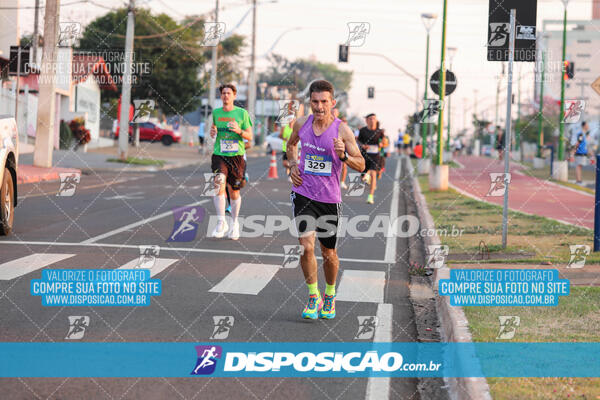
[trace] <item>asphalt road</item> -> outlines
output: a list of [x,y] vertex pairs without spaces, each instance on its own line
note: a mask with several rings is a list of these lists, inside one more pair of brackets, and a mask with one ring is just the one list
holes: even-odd
[[[73,196],[57,196],[59,181],[19,186],[20,203],[16,210],[14,234],[0,239],[0,342],[65,342],[69,329],[69,316],[89,316],[89,324],[79,342],[252,342],[417,341],[412,307],[408,297],[408,240],[401,238],[389,239],[378,233],[373,237],[360,238],[347,236],[339,240],[338,253],[341,259],[338,286],[337,317],[333,320],[304,321],[299,317],[307,299],[307,291],[300,268],[281,268],[284,257],[283,246],[298,244],[288,230],[235,241],[207,238],[208,222],[214,211],[211,197],[202,196],[208,165],[204,164],[154,173],[94,174],[82,176]],[[418,399],[417,379],[378,380],[365,378],[325,379],[259,378],[194,378],[22,378],[0,379],[2,398],[13,399],[47,398],[54,399],[247,399],[363,399],[367,398]],[[112,269],[135,264],[140,257],[140,245],[160,245],[160,252],[152,270],[153,278],[162,280],[162,292],[148,307],[42,307],[40,298],[30,295],[30,280],[40,278],[42,269]],[[249,158],[248,169],[250,184],[243,189],[242,216],[258,215],[287,217],[291,215],[290,188],[280,167],[278,180],[267,180],[268,157]],[[405,215],[406,204],[394,186],[394,177],[403,175],[397,159],[391,157],[377,191],[374,205],[365,204],[366,195],[358,197],[344,196],[342,214],[350,218],[358,216]],[[175,224],[172,209],[196,203],[206,211],[194,240],[187,242],[167,242]],[[215,316],[232,316],[233,325],[224,339],[212,339]],[[382,316],[375,331],[358,338],[360,316]],[[324,277],[320,266],[319,282],[324,290]]]

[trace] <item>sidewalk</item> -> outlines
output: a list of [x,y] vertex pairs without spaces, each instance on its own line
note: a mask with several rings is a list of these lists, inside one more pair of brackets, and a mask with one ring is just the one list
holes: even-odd
[[[509,209],[550,218],[566,223],[592,229],[594,224],[594,196],[587,193],[559,185],[552,182],[528,176],[520,172],[521,166],[517,164],[510,164],[511,181],[509,187]],[[465,168],[450,168],[449,180],[450,186],[465,195],[480,200],[499,205],[503,205],[503,196],[487,196],[492,186],[490,173],[504,173],[504,163],[490,158],[471,156],[462,156],[455,159]]]
[[107,172],[133,172],[146,171],[150,172],[175,168],[202,163],[209,160],[208,156],[199,154],[197,147],[193,147],[175,144],[167,147],[159,143],[142,142],[139,148],[129,147],[129,157],[162,160],[166,162],[164,166],[126,164],[115,162],[108,162],[107,159],[117,158],[117,146],[92,149],[87,152],[79,151],[57,150],[53,151],[53,168],[42,168],[33,166],[33,152],[20,153],[17,183],[21,184],[59,179],[59,173],[64,172],[90,173]]

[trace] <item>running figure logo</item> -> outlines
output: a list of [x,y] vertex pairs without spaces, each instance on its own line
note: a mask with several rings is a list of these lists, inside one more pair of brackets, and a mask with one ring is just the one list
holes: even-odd
[[64,197],[69,197],[74,195],[76,190],[77,185],[80,183],[81,173],[77,172],[72,173],[59,173],[60,181],[60,186],[58,192],[55,196]]
[[222,340],[227,339],[231,328],[232,328],[235,320],[233,316],[213,316],[214,325],[214,329],[210,339],[218,340]]
[[583,100],[574,99],[576,100],[565,100],[565,108],[562,122],[566,124],[578,123],[580,121],[582,114],[585,109],[586,102]]
[[364,45],[367,36],[370,32],[370,22],[348,22],[349,35],[345,45],[351,47],[359,47]]
[[174,222],[173,230],[168,239],[167,242],[189,242],[195,240],[199,224],[202,222],[205,214],[205,208],[198,206],[192,206],[190,207],[186,207],[178,208],[173,210]]
[[224,175],[219,173],[204,173],[205,183],[202,191],[200,196],[206,196],[213,197],[217,195],[219,190],[219,185],[223,183],[224,179]]
[[505,46],[509,37],[509,23],[490,23],[490,30],[491,36],[487,46],[494,47],[501,47]]
[[300,260],[300,256],[304,254],[304,246],[300,245],[283,245],[284,253],[284,260],[281,268],[295,268],[299,266]]
[[133,100],[135,112],[132,121],[134,123],[141,123],[148,122],[150,116],[155,107],[155,101],[150,99],[145,99],[143,100]]
[[591,249],[589,245],[569,245],[571,254],[570,260],[566,268],[583,268],[586,262],[586,258],[590,253]]
[[299,100],[279,100],[279,113],[277,118],[276,123],[280,125],[287,125],[295,119],[297,114],[299,110]]
[[208,346],[204,345],[202,346],[195,346],[198,357],[196,365],[194,369],[191,373],[191,375],[208,375],[213,374],[215,370],[217,365],[217,359],[220,359],[222,355],[222,346]]
[[427,264],[427,268],[436,269],[442,268],[445,262],[445,258],[449,253],[449,247],[446,245],[428,245],[428,252],[429,254]]
[[65,339],[70,340],[78,340],[83,338],[85,333],[85,329],[89,326],[90,318],[89,316],[69,316],[69,329]]
[[349,182],[348,189],[345,195],[351,197],[358,197],[362,196],[365,190],[366,185],[362,178],[361,173],[349,173],[348,176]]
[[76,39],[80,36],[82,32],[81,28],[81,24],[77,22],[62,22],[58,25],[60,30],[59,32],[57,46],[60,47],[70,47],[74,45]]
[[438,117],[439,113],[443,108],[444,103],[437,99],[427,99],[423,100],[424,108],[423,112],[421,116],[420,123],[438,123]]
[[202,46],[213,47],[217,46],[225,32],[226,27],[224,22],[204,22],[204,37],[202,41]]
[[489,197],[500,197],[504,195],[509,183],[511,182],[511,173],[504,174],[506,173],[490,173],[490,181],[491,179],[490,187],[487,194],[484,196]]
[[516,332],[516,328],[520,325],[520,316],[499,316],[500,325],[500,329],[496,339],[508,340],[513,339]]
[[140,252],[140,256],[136,268],[152,269],[155,265],[156,259],[159,255],[160,247],[156,245],[149,245],[151,246],[144,245],[140,245],[139,248]]
[[376,327],[378,324],[378,318],[375,316],[357,316],[358,322],[359,327],[357,333],[354,338],[356,340],[369,340],[373,339]]

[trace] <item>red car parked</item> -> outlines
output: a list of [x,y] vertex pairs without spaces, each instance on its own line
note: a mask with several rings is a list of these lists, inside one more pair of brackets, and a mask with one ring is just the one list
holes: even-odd
[[[161,141],[164,145],[169,146],[174,142],[178,143],[181,139],[179,132],[174,132],[169,130],[163,129],[150,122],[143,123],[139,123],[140,141],[144,140],[149,141]],[[133,139],[133,124],[130,123],[129,128],[129,138],[131,142]],[[119,128],[118,126],[115,135],[115,139],[118,139],[119,135]]]

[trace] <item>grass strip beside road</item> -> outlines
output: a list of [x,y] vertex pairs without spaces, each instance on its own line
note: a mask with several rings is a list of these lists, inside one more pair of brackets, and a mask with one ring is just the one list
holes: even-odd
[[[570,259],[570,245],[588,245],[593,248],[593,231],[571,225],[564,224],[544,217],[529,215],[513,211],[508,212],[508,249],[502,249],[502,207],[469,198],[451,189],[445,192],[429,192],[427,177],[419,177],[419,182],[432,216],[442,244],[449,246],[449,264],[458,263],[481,262],[478,256],[480,241],[484,242],[493,258],[493,263],[538,263],[567,264]],[[587,263],[600,263],[600,254],[591,252],[587,259]],[[462,256],[460,261],[453,260],[455,254]]]
[[118,159],[112,158],[107,159],[107,162],[114,162],[127,164],[138,165],[151,165],[164,166],[167,162],[163,160],[152,159],[146,158],[129,157],[125,160]]
[[[463,307],[469,323],[469,328],[475,342],[600,342],[600,287],[572,287],[569,296],[560,297],[558,306],[554,307]],[[600,378],[487,378],[493,400],[524,399],[542,400],[549,399],[600,399]],[[519,316],[520,322],[515,329],[514,337],[509,340],[498,339],[500,328],[499,316]],[[522,362],[527,362],[527,358],[524,354]]]
[[[548,261],[554,263],[567,263],[570,258],[569,244],[593,244],[593,233],[585,229],[560,223],[547,218],[509,211],[509,232],[507,253],[535,254],[531,259],[501,259],[502,207],[471,199],[451,189],[446,192],[429,192],[427,177],[419,177],[419,182],[437,230],[445,231],[450,235],[439,235],[441,242],[449,246],[450,255],[457,253],[477,254],[481,239],[486,243],[491,253],[499,253],[500,259],[492,261],[500,263],[529,263]],[[558,307],[463,307],[474,342],[600,342],[600,287],[571,287],[569,296],[560,297]],[[533,400],[560,399],[600,399],[600,378],[487,378],[493,400],[529,399]],[[511,340],[498,339],[501,326],[499,316],[517,316],[521,319]],[[587,263],[599,263],[600,255],[592,253],[587,258]],[[454,227],[463,233],[457,237],[451,235]],[[480,262],[477,257],[473,257],[473,262]],[[527,357],[523,354],[523,362],[527,362]],[[452,269],[452,260],[447,263]],[[465,264],[463,260],[454,263]]]

